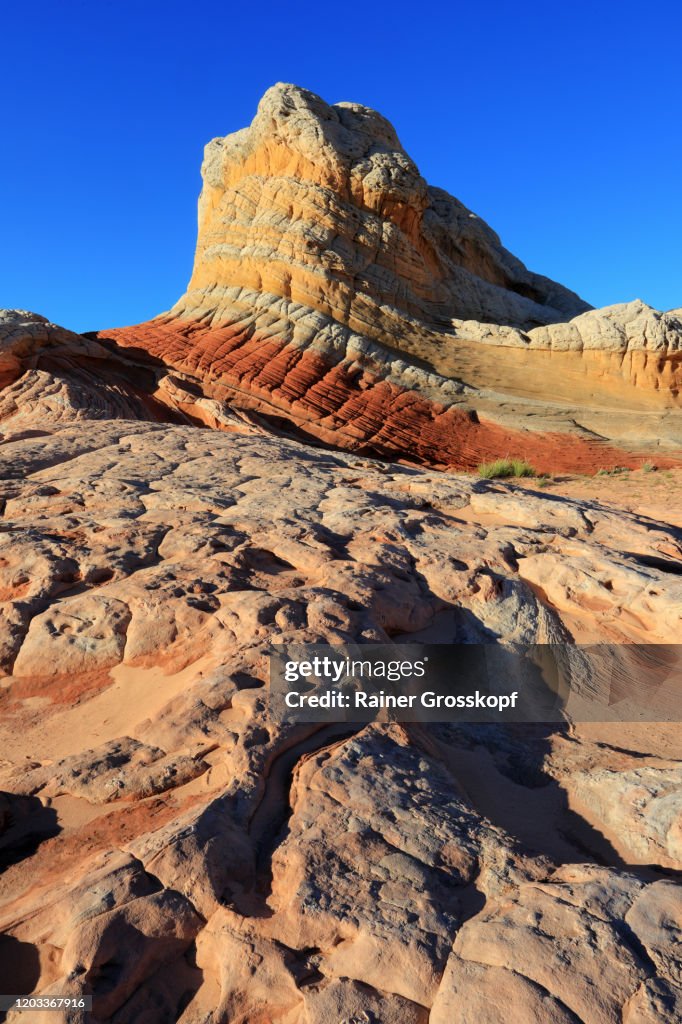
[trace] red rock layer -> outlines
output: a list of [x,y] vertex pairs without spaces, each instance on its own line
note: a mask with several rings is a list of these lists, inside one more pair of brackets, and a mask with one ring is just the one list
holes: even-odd
[[461,408],[447,408],[343,360],[332,364],[319,355],[274,337],[261,337],[253,331],[232,325],[210,329],[197,322],[160,319],[131,327],[99,333],[100,340],[111,339],[141,357],[150,356],[198,380],[204,395],[244,410],[253,410],[272,421],[287,423],[305,437],[364,454],[453,469],[473,470],[482,462],[508,457],[528,459],[539,472],[594,472],[601,467],[626,466],[634,468],[645,459],[600,442],[561,434],[545,434],[505,428]]

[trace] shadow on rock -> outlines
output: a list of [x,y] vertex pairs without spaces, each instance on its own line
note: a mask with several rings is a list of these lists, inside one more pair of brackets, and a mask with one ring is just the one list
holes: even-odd
[[[28,942],[23,942],[10,935],[0,935],[0,995],[30,995],[37,986],[40,976],[40,964],[38,950],[36,946]],[[6,1012],[0,1009],[0,1022],[6,1021]]]
[[0,791],[0,872],[34,854],[43,841],[56,835],[61,831],[56,811],[50,807],[45,807],[37,797],[21,796]]
[[[545,760],[552,750],[551,737],[567,731],[565,726],[537,724],[425,724],[418,727],[429,749],[433,746],[469,801],[481,815],[516,839],[529,853],[545,856],[557,863],[589,862],[621,869],[629,867],[604,835],[569,808],[566,792],[545,768]],[[416,742],[421,738],[413,731]]]

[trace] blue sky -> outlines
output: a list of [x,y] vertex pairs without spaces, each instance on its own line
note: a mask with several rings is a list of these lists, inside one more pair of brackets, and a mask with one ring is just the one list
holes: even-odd
[[263,90],[277,80],[294,81],[333,102],[350,99],[377,108],[394,123],[402,142],[430,183],[446,188],[489,222],[507,246],[532,269],[560,280],[597,306],[639,297],[659,308],[682,306],[682,83],[677,52],[682,26],[680,7],[673,3],[549,3],[337,4],[152,0],[38,0],[19,13],[19,3],[4,6],[2,75],[0,305],[32,309],[78,331],[136,323],[168,308],[183,291],[191,274],[202,151],[207,140],[249,124]]

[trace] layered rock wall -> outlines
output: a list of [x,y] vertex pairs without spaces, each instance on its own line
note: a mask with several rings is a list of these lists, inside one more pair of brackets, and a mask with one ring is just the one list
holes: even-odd
[[[632,440],[635,432],[656,445],[681,443],[664,412],[678,403],[682,329],[679,313],[661,314],[639,302],[594,311],[569,289],[531,272],[503,247],[494,231],[456,199],[428,185],[402,147],[392,126],[377,112],[356,104],[329,105],[313,94],[291,85],[276,85],[264,95],[251,126],[206,146],[194,271],[187,291],[168,313],[139,326],[100,333],[101,338],[144,352],[195,379],[195,386],[241,410],[254,410],[322,442],[464,469],[509,452],[522,458],[542,445],[537,433],[578,434],[598,445],[586,461],[598,465],[628,464],[626,456],[598,450],[599,441]],[[555,468],[586,465],[578,453]],[[393,442],[373,441],[384,422]],[[643,429],[633,418],[639,410],[651,413]],[[573,442],[553,443],[555,457]]]

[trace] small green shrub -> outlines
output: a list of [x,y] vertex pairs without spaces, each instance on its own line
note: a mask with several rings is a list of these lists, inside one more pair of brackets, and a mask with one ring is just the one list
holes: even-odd
[[656,468],[655,464],[647,461],[642,464],[641,468],[643,472],[648,473],[655,472]]
[[535,469],[528,463],[522,459],[500,459],[493,462],[480,464],[477,469],[479,477],[486,479],[504,478],[525,477],[534,477],[537,475]]
[[596,475],[619,475],[625,473],[629,473],[630,471],[629,467],[616,466],[611,468],[603,468],[598,470]]

